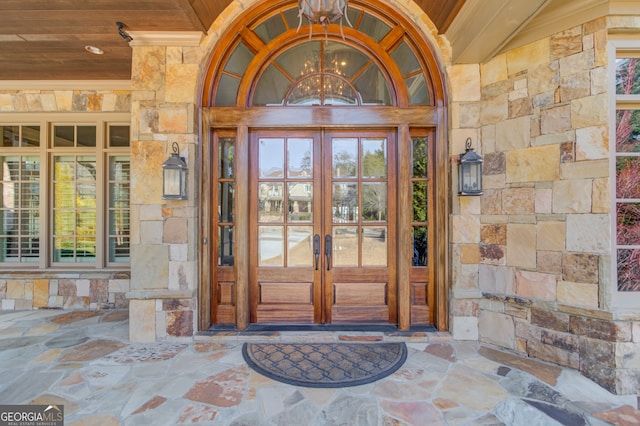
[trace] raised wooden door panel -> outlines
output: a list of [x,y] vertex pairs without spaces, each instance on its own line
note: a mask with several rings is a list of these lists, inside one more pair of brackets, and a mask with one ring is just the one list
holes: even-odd
[[320,205],[318,201],[320,188],[320,174],[317,167],[319,160],[319,147],[318,136],[312,133],[274,132],[260,132],[252,134],[250,156],[250,274],[250,321],[261,323],[308,323],[321,322],[319,266],[316,270],[316,255],[313,251],[318,251],[316,235],[320,232]]

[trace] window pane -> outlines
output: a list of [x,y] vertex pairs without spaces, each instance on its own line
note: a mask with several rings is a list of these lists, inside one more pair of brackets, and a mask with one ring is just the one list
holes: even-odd
[[391,55],[403,75],[406,75],[416,71],[420,71],[420,65],[414,53],[406,42],[402,42],[391,54]]
[[109,158],[109,174],[108,178],[109,182],[109,209],[108,213],[109,233],[108,237],[109,253],[108,262],[129,262],[130,216],[130,160],[128,156],[113,156]]
[[640,203],[617,203],[617,245],[640,245]]
[[252,103],[256,106],[275,105],[282,105],[291,81],[277,68],[271,63],[259,78],[256,88]]
[[362,139],[362,177],[367,178],[383,178],[387,176],[387,164],[386,139]]
[[238,78],[227,75],[222,75],[222,76],[216,90],[216,98],[215,102],[216,106],[235,106],[240,82]]
[[37,262],[39,254],[40,215],[39,210],[40,202],[39,193],[40,163],[37,157],[8,156],[0,158],[0,262]]
[[637,279],[640,275],[640,249],[619,249],[617,252],[617,261],[618,291],[640,291],[640,280]]
[[423,226],[413,227],[413,258],[412,262],[413,266],[428,266],[428,228]]
[[82,147],[96,147],[96,126],[77,126],[77,146]]
[[353,223],[358,221],[358,193],[357,184],[353,183],[334,183],[333,188],[332,200],[333,202],[332,207],[333,223],[346,223],[351,222]]
[[[365,13],[359,26],[358,30],[369,36],[378,42],[390,31],[390,27],[385,23],[381,21],[377,18],[367,13]],[[353,24],[357,21],[351,20],[350,22]],[[349,14],[349,19],[351,19],[351,15]]]
[[234,184],[227,182],[223,182],[219,183],[218,190],[219,222],[234,222]]
[[333,266],[358,266],[358,227],[355,226],[333,227]]
[[640,198],[640,157],[618,157],[616,161],[616,197],[620,199],[627,199]]
[[411,139],[413,144],[412,157],[412,162],[413,176],[411,177],[418,178],[428,178],[428,137],[415,137]]
[[234,51],[230,57],[225,67],[225,71],[231,74],[242,76],[251,60],[253,59],[254,55],[246,46],[244,43],[240,42],[236,47]]
[[630,95],[631,94],[640,94],[640,58],[620,58],[616,60],[616,94]]
[[221,138],[219,141],[219,156],[218,173],[218,177],[223,178],[234,178],[234,148],[235,138]]
[[54,147],[73,147],[75,139],[74,132],[74,126],[54,126]]
[[286,31],[286,27],[279,13],[264,22],[254,29],[254,31],[262,40],[265,44],[269,43],[273,39]]
[[362,217],[362,221],[386,221],[387,217],[387,187],[386,183],[363,183],[362,188],[363,193],[362,208],[363,212]]
[[291,138],[287,140],[287,178],[308,178],[313,176],[313,169],[312,139]]
[[234,264],[233,250],[234,241],[233,237],[234,233],[234,228],[229,226],[222,226],[218,228],[218,265],[225,266],[233,266]]
[[0,130],[2,131],[2,147],[20,147],[20,137],[19,133],[20,129],[19,126],[0,126]]
[[258,258],[260,266],[284,266],[284,238],[283,227],[279,226],[260,226],[258,230]]
[[405,83],[408,91],[411,105],[430,105],[431,103],[430,97],[425,78],[423,74],[419,74],[405,79]]
[[633,110],[625,109],[625,110],[616,110],[616,152],[640,152],[640,110]]
[[332,175],[337,178],[356,177],[357,171],[358,147],[358,140],[355,138],[334,138],[332,141]]
[[282,178],[284,175],[284,139],[280,138],[276,139],[270,139],[264,138],[259,140],[259,176],[262,178],[266,177],[273,178]]
[[355,85],[361,96],[364,105],[392,105],[391,98],[386,79],[379,69],[375,64],[371,64],[363,74],[355,81]]
[[15,125],[13,126],[0,126],[0,131],[2,139],[2,147],[40,147],[40,127],[36,125],[26,126],[21,126]]
[[287,249],[287,266],[312,266],[314,261],[313,252],[313,227],[309,226],[291,226],[287,228],[287,238],[288,242]]
[[288,105],[321,105],[322,101],[322,77],[319,75],[312,75],[299,81],[295,87],[292,90],[286,101]]
[[413,182],[412,187],[413,222],[427,222],[427,203],[428,199],[427,194],[427,182],[421,181],[423,182]]
[[313,208],[312,204],[313,198],[313,184],[300,182],[301,183],[288,183],[288,222],[311,222],[313,219]]
[[53,187],[54,191],[53,232],[54,249],[53,258],[55,262],[95,262],[96,248],[96,158],[92,156],[55,156],[54,161],[54,178]]
[[325,74],[323,78],[323,84],[324,96],[323,105],[330,105],[338,106],[342,105],[356,105],[359,103],[357,94],[345,79],[334,76],[333,75]]
[[258,222],[278,222],[280,223],[284,221],[283,206],[284,199],[283,195],[284,183],[261,183],[259,186]]
[[126,125],[113,125],[108,127],[109,134],[108,136],[109,140],[108,142],[108,146],[113,147],[130,147],[130,126]]
[[362,247],[362,266],[387,266],[387,231],[386,227],[364,227],[362,232],[363,236]]

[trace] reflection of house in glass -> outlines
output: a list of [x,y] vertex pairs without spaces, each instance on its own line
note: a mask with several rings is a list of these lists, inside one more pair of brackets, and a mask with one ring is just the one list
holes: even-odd
[[310,221],[312,218],[312,183],[288,183],[288,203],[289,221],[293,222],[300,221]]

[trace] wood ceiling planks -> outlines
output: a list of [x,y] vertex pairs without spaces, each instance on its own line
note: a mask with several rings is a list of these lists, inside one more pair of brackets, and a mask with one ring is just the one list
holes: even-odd
[[[233,0],[4,0],[0,1],[0,80],[28,80],[129,79],[131,66],[131,48],[118,34],[117,21],[123,22],[129,31],[205,31]],[[427,12],[441,32],[445,30],[465,0],[413,0]],[[105,51],[105,55],[99,56],[90,54],[83,48],[87,45],[94,45]]]

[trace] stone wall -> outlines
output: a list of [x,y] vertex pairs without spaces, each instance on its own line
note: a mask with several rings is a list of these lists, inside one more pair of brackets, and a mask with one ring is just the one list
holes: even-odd
[[36,112],[40,113],[47,112],[129,112],[131,105],[131,92],[127,90],[67,90],[63,89],[55,90],[42,90],[0,90],[0,112]]
[[[196,288],[196,237],[198,197],[196,155],[199,133],[197,106],[198,81],[202,56],[197,48],[147,45],[133,47],[132,86],[132,125],[131,220],[134,225],[131,240],[131,290],[127,295],[130,299],[130,338],[134,341],[152,341],[171,337],[192,336],[195,328]],[[181,156],[185,157],[188,167],[188,201],[167,201],[162,199],[162,164],[170,155],[172,142],[178,142]]]
[[484,157],[484,195],[476,198],[455,197],[451,239],[452,261],[452,330],[455,338],[480,340],[537,358],[577,369],[612,392],[635,393],[640,389],[640,316],[619,318],[607,305],[611,265],[609,145],[609,96],[608,92],[607,20],[602,18],[502,54],[482,66],[460,65],[450,70],[452,93],[452,153],[462,152],[464,140],[470,136]]
[[77,273],[55,274],[51,273],[33,274],[21,274],[17,273],[7,274],[0,273],[0,294],[1,310],[7,310],[41,309],[43,308],[54,309],[128,309],[128,300],[125,296],[129,289],[129,272],[106,273]]
[[[114,272],[105,272],[97,271],[77,273],[56,273],[55,271],[31,272],[0,271],[0,310],[11,310],[48,308],[53,309],[87,309],[128,308],[128,301],[125,295],[129,290],[129,281],[130,275],[128,271]],[[31,89],[0,90],[0,118],[2,113],[95,113],[130,112],[131,104],[131,90],[69,89],[64,88],[50,89]],[[57,86],[72,86],[72,84],[64,83]]]

